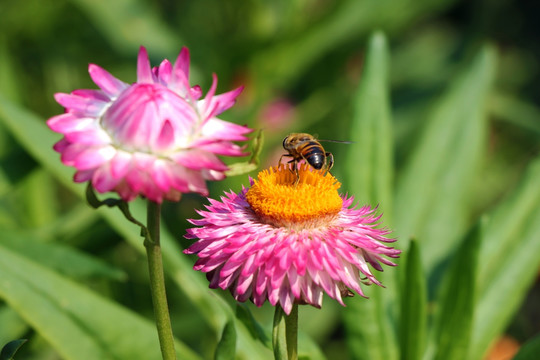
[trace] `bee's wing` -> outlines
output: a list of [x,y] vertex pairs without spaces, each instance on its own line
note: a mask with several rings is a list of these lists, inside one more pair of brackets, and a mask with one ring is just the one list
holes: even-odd
[[328,142],[339,143],[348,144],[352,144],[355,142],[351,141],[334,140],[326,139],[318,139],[318,141],[323,142]]

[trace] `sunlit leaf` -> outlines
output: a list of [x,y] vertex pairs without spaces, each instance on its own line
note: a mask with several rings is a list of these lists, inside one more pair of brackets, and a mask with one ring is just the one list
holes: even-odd
[[384,213],[385,222],[391,222],[392,214],[393,164],[393,136],[392,131],[388,73],[389,61],[388,46],[385,36],[381,33],[375,33],[370,40],[360,83],[353,101],[355,112],[351,126],[349,138],[353,143],[347,146],[346,187],[364,204],[368,204],[374,207],[379,205]]
[[0,344],[2,341],[6,342],[10,339],[16,339],[24,336],[24,335],[28,330],[28,326],[20,316],[12,309],[4,304],[0,308],[0,324],[3,324],[0,327]]
[[464,233],[468,225],[473,182],[479,174],[481,157],[484,152],[487,129],[485,105],[494,74],[495,66],[495,53],[491,47],[485,47],[474,59],[470,66],[455,79],[430,114],[425,130],[417,142],[417,146],[405,167],[398,183],[395,207],[395,225],[401,239],[413,236],[421,241],[425,267],[428,274],[455,248],[457,242]]
[[[0,296],[14,309],[37,331],[54,346],[57,351],[66,359],[80,359],[83,353],[85,358],[100,359],[161,359],[156,329],[152,322],[143,318],[75,283],[11,251],[0,245],[0,272],[2,276],[0,283]],[[176,342],[177,355],[183,359],[199,359],[196,355],[183,344]]]
[[540,159],[536,159],[529,167],[521,182],[505,201],[498,206],[490,217],[485,232],[485,238],[482,242],[479,284],[479,295],[469,355],[471,359],[481,358],[489,346],[504,329],[517,309],[537,275],[540,264],[540,240],[540,194],[540,188],[537,183],[540,176]]
[[235,325],[233,321],[228,321],[225,326],[222,333],[221,338],[218,343],[216,351],[214,358],[216,360],[225,360],[234,359],[236,351],[236,341],[237,341]]
[[92,257],[75,249],[56,243],[39,241],[31,235],[21,231],[19,232],[2,229],[2,236],[0,240],[0,245],[47,267],[74,279],[97,277],[107,278],[115,280],[125,280],[126,276],[124,272],[109,265],[101,260]]
[[[386,39],[382,33],[376,33],[370,38],[365,65],[355,100],[356,105],[350,140],[353,141],[347,163],[348,172],[344,182],[360,203],[381,204],[381,212],[384,212],[384,221],[391,221],[392,203],[392,141],[388,83],[388,63],[389,59]],[[350,300],[343,316],[347,330],[347,342],[351,351],[356,359],[385,360],[397,359],[398,353],[395,332],[392,326],[393,309],[390,305],[398,290],[390,269],[389,271],[376,276],[388,287],[384,289],[374,286],[365,290],[369,299],[358,298]]]

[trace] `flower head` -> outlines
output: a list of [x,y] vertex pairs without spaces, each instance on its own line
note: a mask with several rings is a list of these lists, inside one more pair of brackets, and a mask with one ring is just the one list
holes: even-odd
[[337,191],[340,185],[332,175],[315,170],[304,164],[299,167],[300,181],[295,187],[296,176],[284,166],[259,172],[257,180],[251,180],[250,188],[245,188],[238,194],[232,192],[221,198],[221,202],[211,199],[206,211],[198,211],[202,219],[190,220],[195,227],[188,230],[187,238],[198,239],[184,253],[199,255],[194,269],[207,273],[211,288],[229,289],[237,301],[250,299],[259,307],[267,300],[274,306],[279,304],[288,315],[294,302],[321,307],[324,291],[343,305],[342,297],[353,296],[352,289],[364,297],[360,283],[380,284],[372,273],[368,265],[382,272],[381,264],[396,265],[385,257],[397,258],[401,251],[383,244],[396,240],[386,237],[390,231],[376,227],[380,218],[368,205],[358,209],[351,207],[354,198],[339,195]]
[[204,98],[199,86],[191,87],[189,83],[189,54],[186,48],[182,49],[174,65],[165,59],[158,67],[151,68],[146,49],[142,46],[138,56],[137,81],[130,85],[116,78],[97,65],[89,64],[89,74],[100,90],[76,90],[69,94],[61,93],[55,94],[55,100],[65,108],[65,113],[49,119],[47,123],[52,130],[65,135],[53,148],[60,153],[63,164],[77,168],[74,178],[76,182],[90,181],[98,192],[116,191],[126,202],[141,194],[153,201],[160,202],[164,199],[178,201],[181,193],[196,192],[204,195],[208,193],[205,180],[222,180],[227,168],[217,155],[244,156],[243,149],[232,141],[244,141],[251,129],[221,120],[215,117],[233,105],[242,88],[219,95],[215,95],[217,79],[214,74],[211,88]]

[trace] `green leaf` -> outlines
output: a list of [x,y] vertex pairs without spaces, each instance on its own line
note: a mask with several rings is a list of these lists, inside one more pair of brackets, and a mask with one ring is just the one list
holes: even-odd
[[256,321],[248,307],[245,303],[237,303],[236,312],[236,318],[242,322],[250,333],[252,338],[256,339],[262,342],[267,348],[272,349],[272,345],[271,338],[270,334],[266,332],[264,328]]
[[168,56],[171,50],[176,51],[183,42],[175,31],[167,27],[153,7],[144,2],[133,0],[72,0],[73,3],[81,8],[95,25],[111,43],[115,49],[131,55],[142,45],[147,46],[151,56],[162,57]]
[[122,271],[111,266],[99,259],[90,256],[75,249],[56,243],[40,241],[28,233],[18,232],[12,230],[0,229],[2,234],[0,241],[0,245],[47,267],[74,279],[79,279],[93,277],[101,277],[119,281],[126,280],[126,274]]
[[540,158],[537,158],[529,167],[517,188],[498,206],[490,217],[485,232],[485,239],[482,246],[482,259],[479,278],[480,290],[469,355],[470,360],[481,358],[490,345],[504,330],[521,303],[531,285],[535,280],[540,263],[540,240],[540,221],[540,188],[537,183],[540,176]]
[[251,155],[249,162],[254,164],[259,165],[260,161],[259,158],[263,148],[264,142],[264,134],[262,130],[262,129],[258,131],[257,136],[253,139]]
[[421,241],[425,268],[428,274],[453,250],[467,229],[471,208],[470,203],[473,182],[479,177],[480,162],[484,151],[487,128],[485,110],[485,104],[494,75],[495,65],[495,53],[491,47],[485,47],[474,59],[471,65],[460,75],[454,81],[433,110],[424,132],[418,140],[418,144],[404,170],[397,187],[395,214],[396,220],[395,225],[401,239],[407,239],[413,236]]
[[19,340],[14,340],[8,343],[4,346],[0,352],[0,360],[13,360],[16,353],[23,344],[27,342],[27,339],[17,339]]
[[384,213],[385,222],[391,222],[392,203],[393,155],[393,139],[391,121],[388,72],[389,62],[388,46],[385,36],[378,31],[370,39],[362,77],[353,101],[355,105],[354,110],[355,111],[350,132],[350,138],[353,142],[348,148],[346,172],[346,187],[363,203],[373,206],[379,205]]
[[[385,215],[384,221],[390,221],[392,209],[392,182],[393,175],[392,160],[392,141],[388,83],[388,52],[386,40],[382,33],[375,33],[369,40],[365,67],[355,99],[356,107],[351,133],[353,143],[347,162],[348,173],[345,182],[360,203],[381,204],[381,208]],[[396,309],[391,306],[398,290],[393,272],[389,271],[376,276],[386,286],[385,290],[376,286],[366,290],[367,299],[359,298],[350,300],[347,309],[343,312],[347,333],[347,342],[355,359],[386,360],[398,359],[398,352],[393,323]]]
[[461,360],[466,358],[472,331],[477,289],[477,274],[479,251],[482,238],[482,225],[480,221],[467,235],[453,258],[442,287],[439,303],[439,308],[435,320],[435,336],[436,346],[434,359],[441,360]]
[[236,350],[236,343],[237,339],[235,326],[234,321],[230,321],[225,324],[220,341],[219,340],[214,358],[216,360],[227,360],[235,358]]
[[0,324],[3,324],[0,327],[0,342],[2,343],[10,339],[20,338],[26,334],[29,328],[22,318],[12,309],[4,304],[0,308]]
[[237,162],[239,163],[235,163],[228,165],[229,169],[226,172],[226,176],[230,177],[232,176],[236,176],[251,172],[257,169],[258,165],[253,163],[247,162]]
[[259,160],[260,154],[262,150],[264,142],[264,138],[262,130],[259,130],[257,136],[253,139],[252,146],[251,156],[249,160],[245,162],[239,162],[228,165],[229,169],[225,172],[227,176],[235,176],[243,174],[248,173],[257,169],[259,165]]
[[537,360],[540,353],[540,334],[524,344],[520,349],[518,353],[512,360]]
[[420,251],[418,243],[414,240],[410,242],[409,249],[406,254],[405,270],[405,275],[402,287],[401,304],[400,334],[399,338],[401,352],[400,359],[405,360],[412,360],[421,359],[425,349],[426,341],[427,311],[427,301],[426,278],[422,268]]
[[[0,283],[0,296],[14,309],[66,359],[80,359],[82,354],[89,359],[161,359],[155,326],[149,321],[57,274],[42,266],[11,251],[0,245],[0,272],[2,276]],[[180,342],[176,342],[177,355],[183,359],[198,359],[200,358]]]
[[408,3],[405,8],[399,0],[381,1],[369,1],[347,0],[341,2],[312,25],[303,31],[297,32],[297,36],[289,36],[276,42],[274,46],[267,46],[251,60],[252,66],[251,74],[256,87],[262,91],[284,87],[288,84],[293,84],[310,69],[312,64],[322,57],[357,39],[361,39],[368,35],[373,29],[381,28],[386,29],[400,29],[421,16],[447,6],[448,0],[442,0],[415,2]]

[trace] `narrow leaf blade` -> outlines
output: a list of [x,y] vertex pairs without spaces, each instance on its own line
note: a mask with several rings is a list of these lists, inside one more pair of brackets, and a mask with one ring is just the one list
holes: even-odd
[[436,265],[440,265],[466,231],[471,208],[469,203],[473,182],[477,177],[484,148],[487,129],[485,110],[487,95],[490,90],[495,68],[495,53],[491,47],[485,47],[473,60],[471,64],[451,85],[436,106],[412,156],[404,169],[397,186],[395,214],[396,218],[396,227],[401,238],[407,239],[413,236],[422,241],[425,268],[429,275]]
[[469,355],[470,359],[482,358],[489,346],[503,331],[526,295],[529,288],[537,276],[537,270],[540,266],[540,240],[540,221],[540,188],[537,183],[540,176],[540,159],[536,159],[529,167],[521,182],[509,197],[498,206],[491,216],[486,226],[485,237],[482,247],[482,256],[483,260],[480,265],[480,289]]
[[217,360],[227,360],[235,358],[236,350],[236,341],[237,339],[235,326],[234,321],[230,321],[225,324],[222,334],[221,338],[218,343],[214,359]]
[[[380,204],[386,221],[391,222],[392,202],[392,180],[393,176],[392,143],[388,82],[388,46],[383,33],[375,33],[369,40],[365,66],[355,99],[356,105],[350,140],[353,141],[347,161],[345,184],[360,202],[374,205]],[[391,305],[397,296],[397,286],[391,270],[377,275],[386,288],[373,287],[365,291],[369,299],[358,298],[349,300],[348,307],[344,312],[344,320],[347,331],[347,343],[355,359],[387,360],[398,359],[397,343],[393,326],[396,309]]]
[[[11,251],[0,245],[0,272],[2,276],[0,283],[0,296],[28,322],[37,331],[54,346],[65,359],[78,359],[82,353],[88,358],[102,359],[127,358],[161,359],[155,326],[149,321],[107,300],[71,281]],[[175,342],[179,358],[196,360],[200,358],[180,342]]]
[[422,267],[421,260],[421,256],[418,243],[414,240],[410,242],[409,249],[406,254],[405,269],[405,275],[403,283],[401,306],[400,337],[401,360],[412,360],[421,359],[423,354],[426,343],[427,309],[427,300],[426,279]]
[[385,214],[385,221],[391,221],[393,174],[393,138],[391,124],[391,116],[388,79],[389,58],[387,41],[383,33],[376,33],[370,38],[365,66],[358,89],[354,98],[355,112],[351,126],[350,139],[353,143],[347,146],[346,186],[364,203],[374,206],[380,205]]
[[460,360],[466,358],[472,330],[476,297],[477,272],[479,252],[482,236],[482,224],[478,223],[469,233],[455,255],[448,271],[439,301],[440,305],[439,311],[435,320],[436,352],[434,358],[438,360]]

